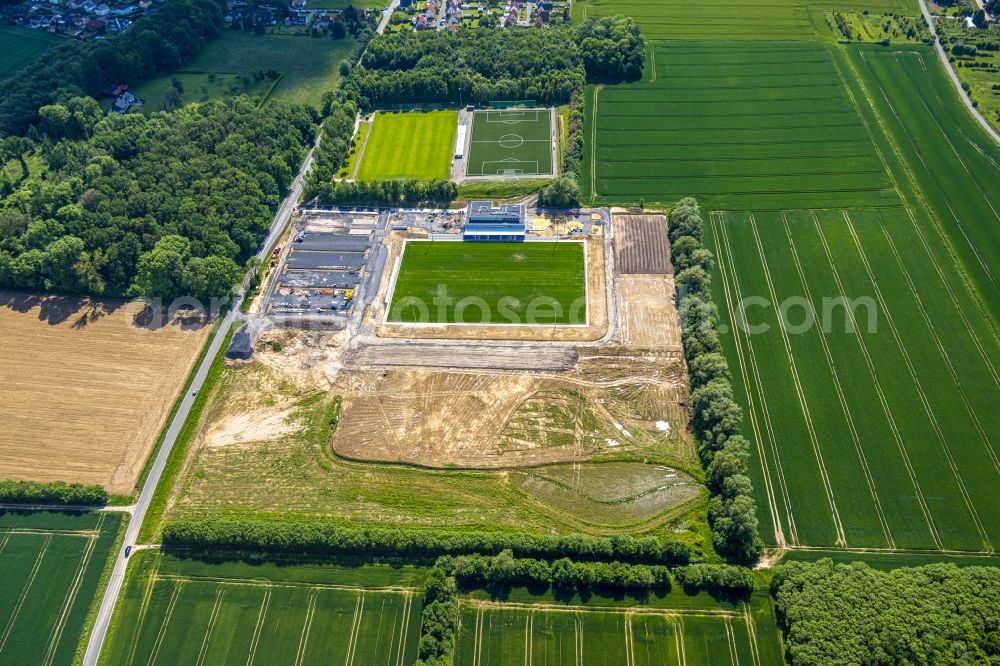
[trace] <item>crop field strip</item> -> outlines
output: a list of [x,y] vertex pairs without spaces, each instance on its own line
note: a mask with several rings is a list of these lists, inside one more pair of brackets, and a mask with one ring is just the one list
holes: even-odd
[[743,610],[704,609],[616,608],[596,605],[564,606],[537,605],[509,602],[497,603],[461,600],[455,663],[463,666],[566,665],[648,666],[673,665],[724,664],[756,666],[771,662],[766,660],[781,652],[774,633],[773,644],[759,645],[755,620],[746,606]]
[[744,43],[723,45],[685,42],[654,45],[657,65],[654,82],[650,70],[644,82],[591,89],[588,99],[593,135],[584,185],[601,201],[674,201],[685,195],[697,196],[711,209],[762,210],[840,206],[844,207],[895,205],[899,203],[857,110],[838,77],[828,45],[797,43],[770,44]]
[[871,105],[861,105],[862,111],[889,141],[884,159],[904,174],[897,186],[921,222],[949,241],[951,245],[938,252],[939,261],[959,264],[994,321],[1000,321],[1000,277],[997,272],[1000,261],[1000,245],[996,238],[996,228],[1000,221],[1000,178],[995,177],[1000,168],[1000,148],[990,142],[954,96],[949,94],[950,85],[934,53],[929,50],[875,50],[854,46],[842,59],[845,72],[853,81],[852,86],[871,101]]
[[97,514],[61,515],[31,514],[11,520],[7,514],[0,514],[0,569],[3,573],[3,584],[0,588],[0,663],[35,663],[39,664],[70,663],[83,630],[84,619],[96,594],[100,575],[118,532],[121,515],[102,512]]
[[357,175],[358,181],[399,178],[448,179],[457,128],[457,111],[436,111],[426,112],[412,111],[399,113],[376,113],[361,157]]
[[61,38],[46,32],[13,25],[0,25],[0,80],[8,78],[50,49],[64,42]]
[[122,640],[112,641],[103,661],[118,664],[188,663],[205,664],[268,664],[288,662],[293,653],[295,665],[329,663],[374,663],[399,666],[413,662],[420,609],[414,602],[416,590],[407,587],[365,588],[343,585],[162,574],[155,571],[131,589],[142,591],[123,600],[132,613],[121,620]]
[[[928,249],[913,236],[911,221],[900,208],[856,211],[793,211],[777,214],[713,214],[710,225],[723,283],[719,288],[728,326],[734,319],[735,303],[746,296],[763,294],[773,301],[803,294],[817,316],[815,296],[874,296],[878,312],[878,333],[856,335],[842,332],[843,320],[834,319],[831,334],[779,335],[773,310],[756,311],[773,329],[767,334],[725,336],[739,387],[743,390],[765,482],[757,485],[758,499],[779,522],[777,534],[790,534],[791,544],[834,545],[843,538],[849,547],[992,551],[1000,541],[1000,530],[988,518],[1000,510],[996,481],[1000,466],[988,434],[1000,427],[989,397],[1000,387],[996,380],[997,343],[989,337],[971,343],[972,327],[943,328],[942,321],[962,321],[952,300],[929,297],[940,275],[932,269]],[[924,292],[917,291],[913,275],[919,276]],[[813,456],[800,453],[809,440]],[[780,387],[796,386],[794,398]],[[810,432],[810,419],[823,426]],[[761,243],[766,228],[770,242]],[[866,321],[855,322],[863,332]]]
[[730,0],[699,6],[698,12],[692,12],[690,4],[675,0],[663,0],[656,2],[633,0],[618,2],[611,0],[581,0],[573,3],[573,20],[579,22],[586,18],[623,14],[633,17],[641,27],[647,40],[813,40],[826,30],[822,17],[822,7],[833,6],[842,11],[854,9],[858,11],[914,13],[916,8],[900,0],[875,0],[869,3],[862,0],[840,0],[836,2],[810,2],[806,0],[771,0],[761,3],[752,3],[745,0]]
[[521,110],[483,110],[475,111],[469,148],[467,175],[472,176],[496,175],[508,171],[516,171],[519,175],[552,173],[552,122],[550,109],[525,109]]

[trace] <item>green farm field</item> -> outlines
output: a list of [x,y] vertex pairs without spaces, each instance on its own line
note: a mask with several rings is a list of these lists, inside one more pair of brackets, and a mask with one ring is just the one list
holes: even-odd
[[370,180],[404,178],[437,179],[448,180],[457,130],[457,111],[417,112],[376,113],[361,160],[357,180]]
[[415,659],[420,625],[422,570],[418,567],[360,566],[225,562],[213,563],[181,559],[151,551],[135,553],[103,656],[102,663],[119,665],[165,663],[248,664],[321,664],[334,663],[411,664]]
[[0,510],[0,569],[3,573],[0,588],[0,657],[0,664],[71,663],[83,637],[87,614],[99,593],[100,579],[123,522],[121,514],[100,512],[78,513],[46,512],[20,512]]
[[[883,208],[711,214],[710,245],[719,260],[714,293],[731,331],[738,303],[751,295],[777,304],[790,297],[804,298],[814,317],[822,319],[825,298],[867,299],[874,311],[874,331],[867,332],[868,310],[858,310],[859,333],[846,333],[843,307],[831,320],[831,330],[782,335],[773,307],[751,311],[771,328],[764,334],[723,336],[749,426],[758,445],[756,489],[765,524],[779,527],[764,539],[778,543],[888,549],[993,552],[1000,544],[1000,529],[993,518],[1000,509],[1000,459],[991,433],[1000,431],[994,398],[1000,388],[1000,346],[996,330],[996,230],[1000,184],[995,177],[1000,156],[957,105],[932,51],[853,47],[840,57],[838,66],[854,75],[850,89],[897,189],[897,206]],[[799,308],[796,324],[808,315]]]
[[[583,244],[574,242],[554,243],[506,243],[408,242],[405,247],[389,311],[389,321],[439,323],[486,323],[581,324],[586,323],[585,261]],[[434,300],[441,288],[451,300],[441,308],[436,305]]]
[[783,662],[773,611],[766,592],[756,592],[749,601],[718,601],[703,593],[692,595],[676,590],[640,601],[629,597],[603,597],[599,593],[586,599],[557,600],[548,595],[536,598],[521,589],[513,589],[508,599],[490,600],[482,594],[460,599],[460,612],[455,664],[489,666],[590,664],[612,666],[631,664],[636,666],[774,664]]
[[493,176],[512,171],[520,175],[547,175],[552,173],[552,119],[550,109],[512,109],[508,110],[487,110],[475,112],[468,158],[467,176]]
[[[745,416],[744,431],[754,443],[753,479],[765,542],[791,547],[821,547],[897,554],[990,555],[1000,546],[1000,457],[994,436],[1000,424],[994,405],[1000,392],[1000,235],[1000,151],[962,105],[933,49],[921,44],[836,44],[817,9],[858,12],[861,6],[781,3],[734,14],[740,24],[707,20],[699,12],[678,20],[670,3],[581,1],[573,14],[626,12],[643,25],[650,43],[642,82],[590,88],[586,93],[587,141],[582,187],[596,202],[664,204],[692,194],[700,201],[706,218],[706,239],[717,260],[712,293],[722,311],[723,343]],[[795,331],[779,327],[776,306],[791,303],[791,324],[828,313],[829,326]],[[763,299],[765,305],[748,307],[750,323],[767,323],[768,331],[752,334],[733,327],[746,298]],[[831,300],[845,297],[866,305],[856,312],[860,332],[846,332],[847,313]],[[863,9],[915,15],[915,6],[888,3]],[[876,328],[867,332],[869,303]]]
[[[211,41],[195,59],[186,64],[180,77],[185,87],[184,100],[191,102],[232,94],[241,84],[235,78],[241,74],[251,74],[259,70],[276,70],[282,75],[271,93],[270,98],[319,107],[324,93],[333,90],[339,77],[339,63],[351,53],[356,41],[350,37],[340,40],[302,36],[275,34],[257,35],[240,31],[230,31]],[[140,98],[152,100],[151,110],[158,110],[175,74],[169,74],[147,80],[133,90]],[[253,96],[265,95],[272,82],[266,79],[250,86],[247,92]]]
[[814,40],[828,32],[823,15],[823,8],[877,12],[919,13],[916,4],[902,0],[832,0],[813,2],[806,0],[769,0],[765,2],[751,2],[747,0],[728,0],[698,5],[696,11],[692,11],[692,5],[681,0],[664,0],[653,2],[649,0],[579,0],[572,5],[572,21],[577,24],[589,17],[598,17],[622,14],[633,17],[641,27],[647,40],[701,40],[712,41],[777,40]]
[[708,209],[751,210],[839,206],[877,206],[898,203],[885,170],[833,62],[833,44],[744,42],[731,44],[675,43],[654,46],[655,64],[647,58],[647,73],[640,83],[592,88],[586,92],[589,135],[582,186],[600,203],[658,202],[666,205],[684,196],[696,196]]
[[0,25],[0,80],[6,79],[50,49],[61,43],[65,43],[64,39],[40,30],[32,30],[19,26]]

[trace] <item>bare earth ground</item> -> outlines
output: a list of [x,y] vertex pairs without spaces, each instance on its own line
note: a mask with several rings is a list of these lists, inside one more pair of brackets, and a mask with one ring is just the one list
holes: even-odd
[[94,300],[57,296],[38,296],[14,292],[0,292],[0,422],[4,431],[0,441],[0,478],[98,483],[113,493],[130,493],[171,408],[203,346],[210,326],[169,324],[155,330],[133,324],[140,307],[113,300]]
[[604,246],[600,238],[587,238],[586,243],[589,327],[500,325],[494,326],[466,325],[410,325],[395,323],[382,323],[385,315],[384,304],[392,278],[393,268],[402,249],[404,235],[390,234],[385,241],[389,251],[378,294],[365,314],[365,322],[382,338],[478,340],[570,341],[575,342],[595,341],[603,337],[608,332],[608,314]]
[[[365,524],[443,525],[525,529],[542,533],[642,533],[664,527],[704,544],[704,488],[693,444],[686,430],[688,389],[670,274],[616,276],[614,299],[607,299],[603,249],[587,253],[601,261],[591,291],[616,318],[594,341],[472,340],[459,333],[446,340],[372,336],[381,318],[368,311],[359,333],[274,329],[261,334],[252,362],[232,364],[209,403],[191,457],[171,500],[169,513],[181,516],[259,512],[269,515],[305,513]],[[390,256],[381,287],[385,293],[393,260]],[[528,364],[498,362],[497,357],[528,359]]]

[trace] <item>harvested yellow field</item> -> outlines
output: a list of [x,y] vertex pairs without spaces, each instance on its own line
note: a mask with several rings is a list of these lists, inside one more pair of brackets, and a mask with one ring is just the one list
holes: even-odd
[[100,484],[113,493],[130,493],[158,434],[211,328],[203,325],[183,326],[175,323],[160,327],[139,325],[135,322],[143,307],[121,301],[34,295],[0,291],[0,428],[0,478],[45,481],[58,480]]

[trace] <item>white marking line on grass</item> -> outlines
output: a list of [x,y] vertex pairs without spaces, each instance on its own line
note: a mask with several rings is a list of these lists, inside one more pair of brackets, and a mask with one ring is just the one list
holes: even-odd
[[526,614],[525,621],[524,663],[528,666],[531,666],[531,652],[532,630],[532,620],[534,611],[531,611]]
[[164,639],[166,631],[172,617],[179,596],[184,583],[178,583],[173,590],[170,598],[164,618],[160,626],[146,665],[151,666],[156,660]]
[[250,650],[248,655],[247,666],[251,666],[255,658],[256,651],[258,647],[260,638],[264,624],[268,609],[272,591],[269,585],[265,591],[258,617],[252,637]]
[[898,266],[920,311],[923,321],[930,332],[939,351],[946,363],[950,375],[958,390],[960,396],[983,442],[996,470],[1000,473],[1000,462],[990,443],[990,439],[982,425],[976,412],[972,406],[963,382],[959,378],[955,366],[928,313],[908,271],[904,267],[902,261],[895,244],[883,225],[881,229],[887,241]]
[[[430,242],[442,243],[465,242],[461,237],[447,240],[435,240],[419,238],[413,239],[404,239],[403,246],[394,268],[382,324],[414,327],[435,328],[445,326],[480,327],[497,326],[519,326],[571,328],[588,328],[590,324],[590,301],[587,247],[586,241],[577,239],[565,240],[545,238],[533,239],[522,241],[524,243],[555,243],[559,244],[572,243],[582,244],[583,252],[583,271],[584,297],[587,305],[585,323],[581,324],[534,324],[510,322],[476,322],[460,323],[438,322],[413,322],[389,321],[391,306],[399,271],[407,244],[411,242],[419,243]],[[480,242],[471,242],[476,245]]]
[[[943,545],[928,506],[902,437],[882,386],[871,355],[863,336],[856,334],[855,338],[858,342],[876,390],[881,405],[912,483],[916,497],[923,513],[932,537],[938,549],[943,549]],[[827,257],[829,265],[841,297],[846,299],[846,291],[841,280],[839,271],[833,261],[832,254],[816,215],[813,213],[813,221]],[[857,324],[852,310],[848,308],[848,315],[857,330]]]
[[[826,468],[818,438],[801,382],[787,332],[784,326],[779,325],[779,329],[785,350],[790,366],[794,386],[806,424],[810,440],[818,466],[824,488],[831,510],[837,537],[836,544],[842,546],[847,544],[828,473]],[[760,258],[772,303],[779,303],[770,273],[754,215],[750,213],[749,218],[755,242]]]
[[[61,639],[69,615],[75,603],[77,595],[84,579],[92,555],[99,537],[89,537],[79,563],[72,583],[66,595],[57,621],[50,633],[50,637],[45,656],[42,663],[46,666],[51,665],[54,659],[56,650]],[[101,515],[98,522],[98,530],[103,521],[105,516]]]
[[353,664],[357,646],[358,635],[362,616],[364,612],[365,597],[362,591],[358,596],[349,637],[348,649],[346,661],[347,666]]
[[[993,212],[996,219],[1000,221],[1000,216],[990,197],[983,189],[976,177],[976,173],[968,165],[949,137],[947,132],[938,119],[932,112],[923,96],[917,96],[923,106],[927,114],[934,122],[938,129],[940,134],[945,140],[966,173],[969,180],[973,182],[982,197]],[[938,94],[931,80],[923,58],[914,53],[918,60],[925,75],[929,87],[943,108],[948,108]],[[902,65],[899,52],[893,54],[894,59],[906,73],[907,77],[916,87],[916,82],[910,74]]]
[[18,617],[39,570],[45,554],[51,542],[51,536],[47,536],[45,539],[33,565],[32,569],[15,606],[14,611],[9,618],[6,625],[0,641],[0,651],[1,653],[8,640],[13,626]]
[[[996,288],[1000,290],[1000,286],[992,271],[968,236],[960,218],[952,206],[948,198],[944,196],[943,200],[952,216],[956,226],[962,233],[964,239],[984,272]],[[944,194],[923,157],[910,135],[904,131],[906,137],[921,164],[941,193]],[[894,106],[889,99],[880,82],[878,88],[886,104],[901,127],[906,128]],[[922,189],[915,183],[915,176],[911,175],[911,183],[922,200],[929,218],[936,219],[931,209],[923,198]],[[860,58],[872,69],[873,76],[878,80],[878,76],[874,72],[863,51],[859,51]],[[942,229],[937,230],[946,247],[951,247]],[[908,163],[897,151],[897,156],[904,164]],[[960,268],[960,264],[956,261],[956,269],[963,273]]]
[[150,606],[153,589],[157,581],[156,573],[161,562],[161,558],[157,556],[154,567],[147,581],[140,607],[138,618],[133,628],[132,637],[126,662],[127,665],[131,665],[134,661],[136,650],[138,646],[138,636],[143,625]]
[[733,666],[739,666],[739,659],[737,653],[737,648],[736,644],[735,633],[730,622],[727,618],[724,623],[727,640],[730,654],[731,662]]
[[[894,549],[895,543],[876,488],[876,484],[873,477],[858,433],[847,402],[830,348],[824,333],[820,331],[818,335],[827,365],[830,371],[840,406],[851,435],[852,442],[858,455],[869,490],[875,505],[877,515],[882,527],[887,544]],[[820,321],[820,315],[816,310],[814,300],[803,270],[799,255],[793,239],[787,217],[783,211],[781,215],[786,235],[800,283],[815,321]]]
[[987,550],[993,549],[970,495],[959,471],[951,450],[916,372],[908,351],[903,343],[879,286],[848,214],[844,210],[844,217],[851,235],[858,249],[863,264],[874,289],[877,300],[893,335],[893,337],[907,367],[911,380],[919,395],[921,402],[944,452],[964,500]]
[[754,666],[762,666],[760,657],[755,625],[753,621],[753,617],[748,604],[744,601],[742,604],[744,609],[743,618],[747,629],[751,650],[751,655]]
[[201,666],[204,664],[208,646],[210,642],[222,604],[222,601],[225,588],[221,586],[217,591],[214,605],[211,612],[196,663],[196,666]]
[[300,635],[300,639],[295,660],[295,666],[301,666],[305,657],[312,622],[314,617],[319,589],[312,589],[308,599],[306,615]]
[[630,613],[626,611],[624,622],[626,661],[626,666],[635,666],[634,643],[632,617]]
[[675,645],[677,651],[679,666],[686,666],[686,655],[683,632],[683,618],[677,618],[675,619],[671,619],[674,629]]
[[[717,266],[723,279],[724,298],[732,327],[739,366],[745,382],[751,426],[754,432],[754,439],[764,476],[765,488],[778,547],[784,547],[786,544],[772,480],[764,446],[764,441],[754,405],[756,393],[768,435],[768,442],[775,464],[775,470],[783,500],[792,543],[799,544],[790,506],[791,502],[776,443],[776,439],[767,404],[763,397],[763,389],[758,366],[749,337],[736,323],[732,305],[735,299],[730,293],[730,279],[726,261],[735,266],[729,246],[728,235],[724,229],[725,221],[723,217],[712,212],[709,219],[712,226],[716,252]],[[742,292],[734,271],[732,278],[736,299],[743,303]],[[747,372],[747,356],[754,372]],[[720,238],[725,241],[726,254],[720,244]],[[746,358],[744,354],[744,344],[746,348]]]
[[[973,330],[964,308],[959,305],[957,297],[950,281],[945,276],[938,261],[934,259],[930,245],[923,231],[922,226],[917,223],[915,215],[903,196],[894,172],[890,169],[867,121],[861,113],[856,100],[853,94],[835,61],[833,61],[834,67],[861,119],[873,146],[889,177],[911,224],[927,255],[929,265],[933,266],[959,315],[982,358],[989,368],[995,382],[1000,387],[1000,379],[997,372]],[[934,227],[939,239],[951,258],[953,267],[966,284],[968,294],[976,305],[984,319],[989,322],[991,318],[985,311],[983,306],[968,283],[968,277],[954,254],[954,250],[940,226],[940,222],[932,211],[915,179],[914,173],[908,168],[903,168],[908,180],[929,219]],[[857,71],[848,58],[847,62],[862,91],[868,98],[880,127],[900,163],[906,166],[906,162],[871,100],[871,96]],[[977,150],[983,151],[976,145]]]
[[[404,659],[406,648],[406,633],[410,627],[410,612],[413,607],[413,595],[408,592],[403,597],[403,620],[400,624],[399,635],[399,642],[396,648],[396,666],[406,666]],[[456,627],[455,634],[456,641],[458,637],[458,630]]]

